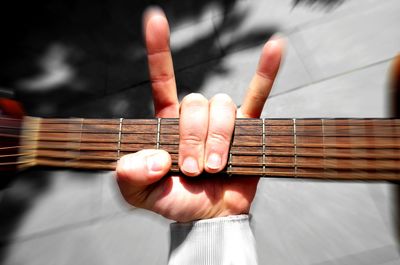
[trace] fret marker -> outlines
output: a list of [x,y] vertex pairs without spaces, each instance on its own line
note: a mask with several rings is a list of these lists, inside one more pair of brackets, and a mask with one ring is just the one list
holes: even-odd
[[262,159],[262,176],[265,177],[266,173],[266,146],[265,137],[266,133],[265,126],[265,120],[263,117],[262,122],[262,150],[263,154]]
[[161,125],[161,118],[158,118],[157,121],[157,129],[156,144],[156,149],[160,149],[160,141]]
[[122,136],[123,122],[123,118],[120,118],[119,125],[118,143],[117,152],[117,159],[121,158],[120,157],[121,144]]
[[293,136],[294,146],[294,165],[295,173],[294,177],[297,178],[297,139],[296,124],[296,120],[297,119],[293,118],[293,132],[294,138]]

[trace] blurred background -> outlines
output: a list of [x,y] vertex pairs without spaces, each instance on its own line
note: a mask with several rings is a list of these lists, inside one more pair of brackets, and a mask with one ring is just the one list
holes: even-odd
[[[262,117],[386,117],[390,115],[388,89],[390,63],[400,50],[400,2],[396,0],[185,0],[154,1],[96,0],[38,0],[29,2],[9,1],[1,5],[0,14],[2,40],[0,44],[0,94],[12,94],[23,103],[29,115],[46,117],[149,118],[153,113],[144,46],[142,41],[141,14],[147,6],[156,4],[163,7],[171,24],[171,42],[180,98],[191,92],[201,92],[209,98],[220,92],[229,93],[239,105],[254,71],[264,42],[277,32],[287,40],[286,56]],[[127,206],[121,199],[115,184],[112,172],[88,172],[36,169],[22,173],[0,191],[0,264],[167,264],[169,243],[169,221],[154,214]],[[347,182],[264,179],[260,184],[252,210],[254,231],[258,246],[260,264],[304,265],[365,264],[393,265],[400,264],[399,210],[400,206],[398,186],[388,183]]]

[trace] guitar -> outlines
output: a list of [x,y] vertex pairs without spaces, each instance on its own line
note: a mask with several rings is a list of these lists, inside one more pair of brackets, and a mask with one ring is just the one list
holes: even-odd
[[[289,177],[302,178],[361,180],[400,180],[400,119],[237,119],[226,168],[222,173],[229,176]],[[177,152],[179,140],[178,129],[179,119],[54,119],[30,117],[11,117],[5,114],[0,119],[0,172],[10,172],[36,166],[99,170],[115,170],[117,160],[123,155],[145,149],[163,149],[171,153],[173,164],[170,172],[179,173]]]

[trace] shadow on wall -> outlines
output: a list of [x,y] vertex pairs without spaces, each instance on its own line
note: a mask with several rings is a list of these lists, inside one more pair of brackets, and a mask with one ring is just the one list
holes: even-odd
[[[238,39],[234,39],[225,47],[219,47],[218,35],[234,31],[246,17],[246,11],[236,11],[234,7],[237,0],[206,0],[202,1],[188,0],[160,0],[146,1],[110,0],[95,1],[59,0],[39,0],[22,4],[10,1],[2,5],[0,16],[2,39],[7,40],[0,44],[0,87],[9,87],[16,90],[19,98],[24,104],[30,115],[45,116],[93,116],[110,117],[114,116],[149,117],[152,113],[150,92],[146,89],[139,89],[132,94],[141,100],[131,102],[133,106],[127,113],[118,113],[120,108],[101,107],[102,111],[86,109],[82,112],[79,107],[94,99],[125,90],[131,90],[141,84],[146,85],[148,76],[145,52],[142,40],[141,20],[143,11],[150,5],[160,5],[166,12],[173,30],[188,21],[198,23],[207,19],[212,19],[204,15],[211,12],[213,16],[222,18],[213,20],[214,24],[211,30],[185,46],[177,47],[173,52],[175,68],[177,70],[207,61],[213,60],[213,66],[193,73],[190,87],[180,86],[179,90],[183,93],[192,92],[201,85],[210,73],[223,73],[228,70],[221,68],[223,57],[232,50],[262,43],[275,32],[276,28],[265,28],[249,32]],[[317,4],[328,7],[340,4],[343,0],[295,0],[294,4]],[[116,101],[109,104],[118,105]]]
[[[148,76],[145,51],[142,41],[141,19],[143,11],[151,4],[161,5],[166,12],[173,29],[187,21],[201,22],[206,11],[212,10],[213,14],[223,17],[233,9],[236,0],[215,0],[197,1],[193,0],[183,1],[178,0],[166,1],[145,1],[107,0],[101,1],[41,0],[33,2],[28,2],[23,5],[10,1],[2,6],[0,15],[2,37],[8,41],[1,44],[0,63],[2,69],[0,73],[1,87],[10,87],[15,89],[19,98],[24,104],[30,115],[51,116],[91,116],[91,113],[83,113],[76,111],[77,107],[97,98],[123,90],[127,90],[141,84],[146,84]],[[267,29],[251,32],[239,39],[234,41],[222,52],[216,35],[233,30],[240,23],[246,14],[242,13],[230,16],[229,22],[224,19],[208,32],[187,45],[174,50],[174,63],[177,70],[188,67],[193,63],[198,64],[208,60],[216,60],[216,68],[229,49],[263,42],[273,34],[275,30]],[[130,110],[129,117],[147,117],[151,115],[150,102],[150,93],[143,90],[138,92],[140,100],[133,103],[136,110]],[[197,73],[193,82],[197,88],[214,69]],[[117,113],[101,113],[97,110],[92,111],[105,118]],[[193,91],[190,87],[179,87],[182,92]],[[196,54],[196,60],[192,63],[193,54]],[[14,17],[11,24],[8,17]]]
[[315,7],[330,9],[337,7],[342,4],[346,0],[294,0],[294,6],[296,6],[300,4],[307,5]]

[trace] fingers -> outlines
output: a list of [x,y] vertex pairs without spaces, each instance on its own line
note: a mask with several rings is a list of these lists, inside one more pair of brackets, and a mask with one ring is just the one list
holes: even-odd
[[205,150],[205,170],[210,173],[215,173],[220,171],[225,167],[228,157],[228,153],[234,127],[236,112],[236,106],[230,97],[224,94],[219,94],[211,98],[209,110],[209,119],[208,132]]
[[180,142],[179,143],[179,165],[182,172],[188,176],[197,176],[202,172],[203,168],[204,146],[207,135],[208,127],[208,100],[201,95],[193,93],[187,96],[182,100],[181,107],[181,111],[179,123]]
[[222,94],[217,95],[209,102],[201,94],[190,94],[183,99],[181,106],[180,122],[179,165],[183,173],[188,176],[198,176],[204,169],[210,173],[215,173],[220,171],[225,167],[228,156],[229,148],[233,131],[236,113],[236,107],[232,100],[229,96]]
[[145,40],[146,45],[149,70],[156,117],[178,117],[179,113],[179,106],[176,88],[174,71],[169,42],[170,33],[167,19],[161,9],[153,7],[147,10],[144,15],[143,20]]
[[263,109],[266,100],[269,94],[280,65],[282,55],[284,47],[284,40],[275,38],[270,40],[264,45],[256,72],[251,82],[242,105],[238,112],[238,117],[243,118],[255,118],[259,117]]
[[146,186],[151,184],[161,179],[169,170],[171,166],[171,158],[169,154],[165,151],[161,150],[143,150],[136,153],[127,155],[122,157],[118,162],[116,172],[118,181],[122,182],[126,182],[132,185],[137,187]]

